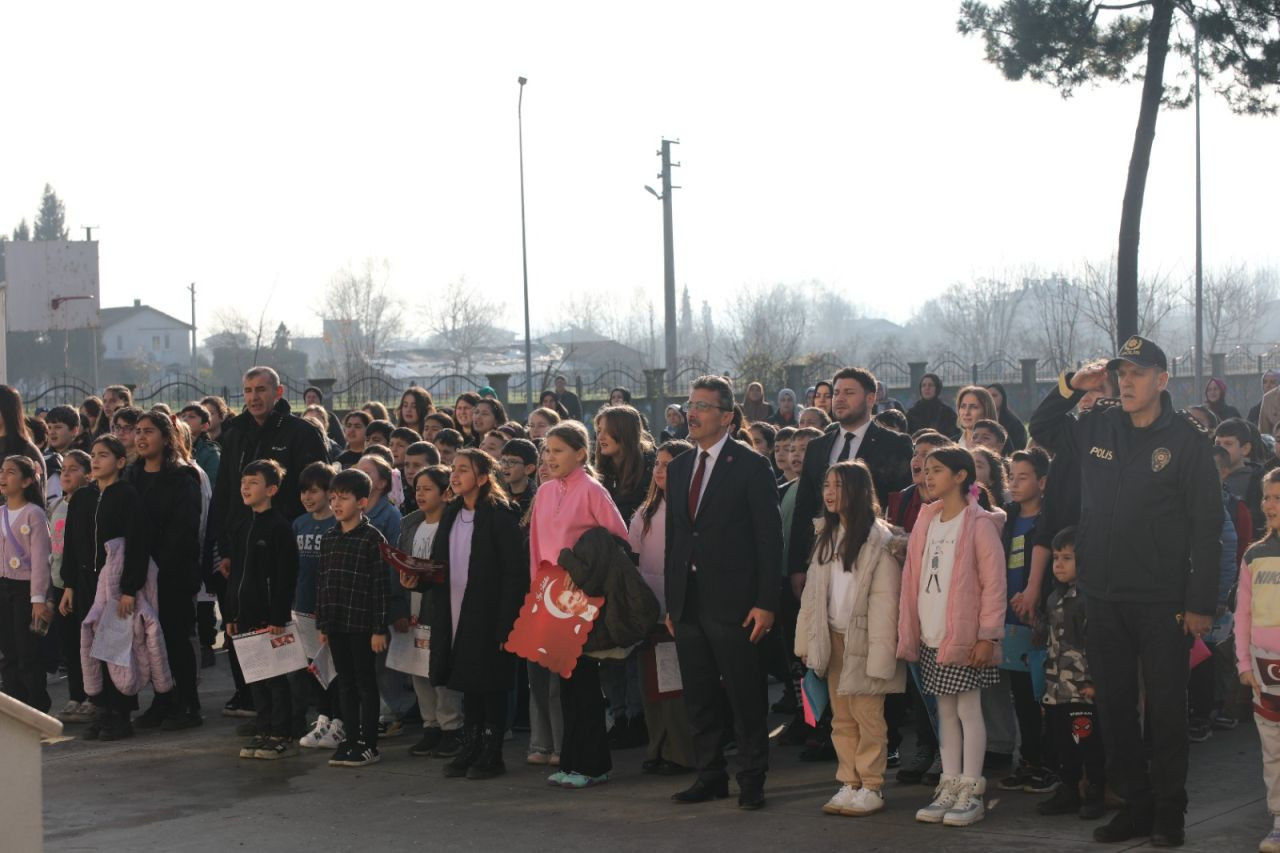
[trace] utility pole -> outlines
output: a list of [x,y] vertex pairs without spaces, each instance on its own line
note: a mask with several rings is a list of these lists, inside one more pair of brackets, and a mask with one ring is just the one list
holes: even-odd
[[1192,20],[1195,27],[1194,54],[1195,151],[1195,354],[1195,388],[1199,394],[1204,387],[1203,334],[1203,270],[1201,194],[1200,77],[1200,33],[1198,20]]
[[198,374],[198,364],[196,348],[197,344],[196,315],[196,285],[193,281],[188,287],[190,293],[191,309],[191,364],[193,377]]
[[670,388],[678,369],[676,289],[674,267],[672,204],[671,191],[679,187],[673,186],[671,169],[681,164],[671,162],[671,145],[678,144],[678,140],[668,140],[664,138],[661,142],[661,151],[662,171],[658,177],[663,181],[661,198],[663,209],[665,323],[665,354],[668,386]]
[[521,76],[518,80],[519,90],[517,114],[518,124],[520,192],[524,315],[526,376],[526,410],[532,412],[533,396],[530,321],[525,213],[522,108],[523,90],[528,78]]

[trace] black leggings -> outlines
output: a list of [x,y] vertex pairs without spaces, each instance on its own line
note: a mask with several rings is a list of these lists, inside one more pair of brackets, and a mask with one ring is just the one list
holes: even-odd
[[1008,670],[1011,692],[1019,729],[1021,758],[1034,767],[1043,767],[1045,763],[1045,738],[1042,718],[1041,705],[1034,694],[1030,672]]
[[69,699],[81,703],[87,700],[83,684],[83,676],[80,653],[81,637],[81,617],[73,610],[69,616],[63,616],[54,604],[54,629],[57,634],[62,655],[67,671],[67,679]]
[[1074,786],[1080,782],[1082,770],[1092,786],[1101,786],[1105,784],[1105,755],[1095,707],[1090,704],[1044,705],[1047,727],[1054,742],[1058,766],[1058,774],[1064,784]]
[[339,686],[343,723],[349,741],[360,741],[371,747],[376,746],[380,703],[376,674],[375,655],[371,648],[371,634],[367,632],[350,633],[334,632],[327,635]]
[[0,668],[0,679],[4,693],[42,712],[50,710],[51,700],[46,687],[46,672],[39,645],[39,637],[28,630],[32,620],[32,610],[29,581],[5,578],[0,578],[0,655],[4,656]]
[[157,593],[158,616],[174,685],[171,702],[193,712],[199,708],[197,685],[197,662],[191,638],[196,618],[193,595],[183,592],[180,581],[177,589],[170,589],[168,584],[160,584]]
[[463,697],[464,721],[466,726],[493,733],[504,734],[506,729],[508,710],[508,691],[466,692]]

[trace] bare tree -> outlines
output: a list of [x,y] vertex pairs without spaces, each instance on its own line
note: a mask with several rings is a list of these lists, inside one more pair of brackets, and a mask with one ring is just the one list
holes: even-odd
[[[1105,263],[1085,262],[1080,280],[1085,296],[1080,308],[1085,318],[1110,346],[1119,346],[1116,313],[1116,262],[1114,256]],[[1154,276],[1141,279],[1138,283],[1138,319],[1137,334],[1150,338],[1158,336],[1164,322],[1180,300],[1177,286],[1168,274],[1158,271]]]
[[915,322],[929,327],[947,342],[945,348],[950,349],[970,362],[985,362],[1008,350],[1018,324],[1023,301],[1027,294],[1026,280],[1032,276],[1025,272],[1010,272],[976,279],[972,282],[952,284],[941,296],[926,303]]
[[452,367],[456,372],[469,374],[474,370],[477,359],[481,352],[501,343],[501,335],[493,321],[499,313],[499,306],[488,301],[478,289],[470,287],[464,277],[450,283],[426,310],[430,330],[440,345],[449,351]]
[[347,380],[365,373],[390,341],[404,329],[401,306],[388,285],[389,263],[367,258],[361,269],[343,268],[332,277],[324,295],[321,317],[326,324],[325,339],[334,364]]
[[770,387],[780,387],[785,365],[794,361],[801,353],[800,345],[806,330],[806,300],[802,289],[776,284],[771,287],[761,287],[741,292],[728,309],[728,327],[724,336],[725,349],[740,383],[759,381]]
[[809,314],[808,333],[805,337],[805,348],[814,351],[821,351],[833,354],[838,360],[848,364],[856,363],[861,344],[858,322],[862,319],[862,311],[841,293],[819,282],[812,282],[801,287],[808,294]]
[[1089,336],[1088,322],[1081,311],[1087,295],[1079,284],[1062,275],[1056,274],[1047,277],[1028,281],[1034,317],[1043,348],[1042,358],[1050,363],[1055,371],[1069,370],[1089,347],[1085,339]]
[[[1250,342],[1257,334],[1269,304],[1276,299],[1276,275],[1274,269],[1249,270],[1246,265],[1238,264],[1206,273],[1203,283],[1203,303],[1204,343],[1207,353],[1221,352],[1225,346]],[[1194,283],[1186,298],[1194,312]]]

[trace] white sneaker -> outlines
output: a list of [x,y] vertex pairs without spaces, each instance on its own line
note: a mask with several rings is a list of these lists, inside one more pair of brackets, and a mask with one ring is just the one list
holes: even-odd
[[946,812],[943,819],[943,825],[965,827],[982,820],[985,815],[984,797],[986,788],[985,778],[961,777],[957,785],[958,796],[954,807]]
[[310,731],[299,739],[299,746],[306,748],[320,748],[326,744],[331,722],[330,718],[324,715],[319,715]]
[[927,806],[918,810],[916,814],[917,821],[929,823],[941,823],[946,815],[956,804],[959,794],[960,777],[943,774],[935,790],[933,801]]
[[856,789],[852,803],[842,810],[843,815],[857,817],[866,816],[883,810],[885,803],[882,792],[866,788]]
[[1273,827],[1265,838],[1259,844],[1258,850],[1262,853],[1280,853],[1280,827]]
[[86,720],[81,716],[80,703],[72,700],[67,702],[63,709],[56,714],[57,718],[65,723],[70,722],[83,722]]
[[320,748],[336,750],[340,746],[347,740],[343,722],[339,719],[331,719],[326,731],[321,739]]
[[856,789],[846,783],[830,799],[822,808],[824,813],[836,815],[846,814],[845,809],[851,807],[855,802],[860,789]]

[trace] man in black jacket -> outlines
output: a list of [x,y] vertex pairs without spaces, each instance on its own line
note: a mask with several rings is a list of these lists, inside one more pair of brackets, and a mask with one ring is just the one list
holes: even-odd
[[[240,496],[241,473],[249,463],[261,459],[273,459],[284,468],[283,478],[271,504],[290,521],[303,513],[298,486],[299,473],[313,461],[327,461],[327,448],[320,430],[305,419],[292,415],[277,373],[272,368],[259,366],[246,371],[243,384],[245,411],[223,422],[219,439],[222,449],[217,481],[211,498],[206,539],[216,546],[218,556],[217,573],[212,579],[212,589],[219,597],[220,607],[226,611],[226,580],[230,575],[231,531],[246,522],[252,514]],[[223,714],[230,716],[256,716],[232,649],[230,658],[237,692],[224,708]]]
[[[1081,469],[1081,500],[1077,539],[1078,588],[1086,595],[1089,618],[1087,652],[1096,687],[1110,783],[1127,804],[1109,824],[1094,830],[1094,840],[1113,843],[1148,834],[1154,846],[1175,846],[1183,843],[1188,753],[1186,695],[1191,637],[1209,632],[1216,607],[1223,509],[1208,437],[1191,418],[1174,411],[1168,391],[1166,355],[1151,341],[1135,336],[1127,340],[1116,359],[1065,375],[1032,416],[1031,433],[1036,442],[1056,452],[1074,452]],[[1101,402],[1075,420],[1069,413],[1083,395],[1103,386],[1108,369],[1118,372],[1119,403]],[[1144,686],[1152,756],[1149,774],[1138,715],[1140,677]]]
[[813,520],[822,508],[822,488],[829,466],[848,459],[861,459],[872,473],[878,501],[883,509],[888,506],[890,494],[910,486],[913,449],[911,437],[883,428],[870,419],[876,401],[876,379],[867,369],[847,366],[835,375],[832,406],[837,426],[822,437],[810,442],[805,452],[802,473],[798,484],[788,558],[794,594],[799,599],[814,537]]
[[722,377],[706,376],[694,381],[687,409],[690,439],[695,451],[679,455],[668,467],[665,574],[668,628],[674,635],[693,741],[698,778],[690,788],[673,796],[678,803],[698,803],[727,796],[727,776],[721,742],[725,723],[721,697],[727,693],[733,713],[739,751],[739,807],[750,810],[764,806],[763,787],[768,764],[766,672],[757,643],[771,630],[778,605],[778,568],[782,559],[782,534],[775,482],[769,461],[727,434],[734,417],[733,387]]

